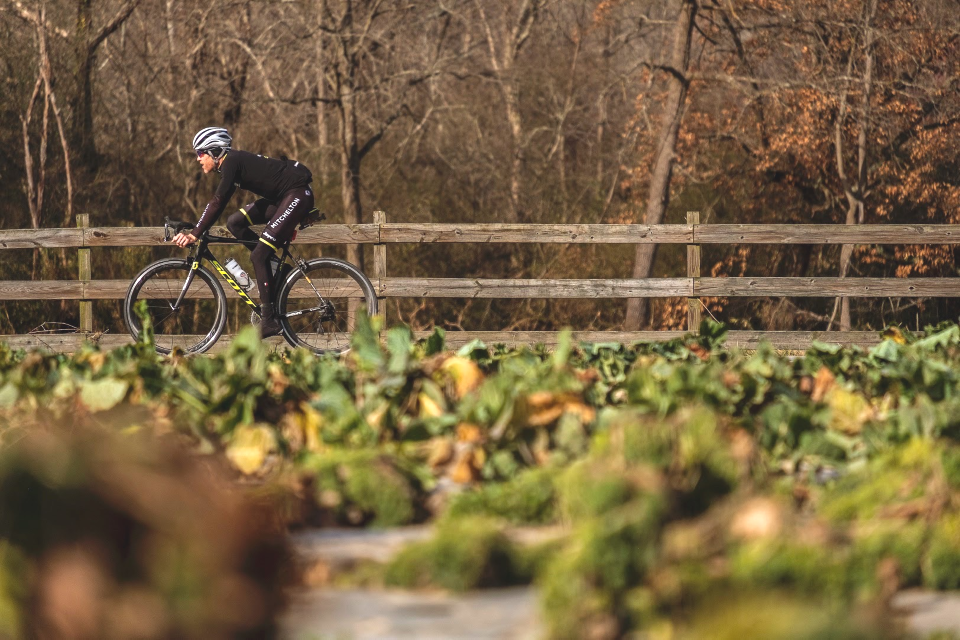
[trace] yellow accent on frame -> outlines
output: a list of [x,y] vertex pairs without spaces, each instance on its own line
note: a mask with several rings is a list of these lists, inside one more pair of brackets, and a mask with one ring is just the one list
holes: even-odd
[[225,269],[215,260],[211,260],[218,271],[237,293],[244,302],[250,306],[255,308],[259,308],[258,306],[239,285]]
[[261,237],[259,240],[276,251],[279,249],[277,247]]

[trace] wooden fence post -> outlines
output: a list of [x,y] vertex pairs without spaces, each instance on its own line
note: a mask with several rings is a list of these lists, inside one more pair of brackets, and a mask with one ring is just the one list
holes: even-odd
[[[86,300],[81,300],[79,304],[79,330],[81,334],[88,334],[93,332],[93,305],[92,301]],[[78,257],[79,281],[89,283],[92,277],[90,248],[80,248],[78,251]],[[82,229],[88,228],[89,224],[89,214],[79,214],[76,216],[77,222],[77,226]],[[84,243],[85,245],[85,231],[81,231]]]
[[[378,311],[377,315],[382,319],[385,326],[386,318],[385,298],[381,295],[383,291],[382,281],[386,276],[386,245],[381,242],[376,243],[373,247],[373,265],[374,269],[373,278],[374,284],[377,292],[378,306]],[[374,211],[373,216],[373,220],[378,226],[377,234],[378,240],[382,240],[382,228],[379,226],[386,223],[386,215],[384,211]]]
[[[699,212],[689,211],[686,215],[687,224],[693,226],[693,234],[694,244],[687,244],[687,276],[693,278],[699,278],[701,274],[700,272],[701,262],[701,246],[695,242],[696,238],[697,227],[699,224]],[[687,328],[689,332],[698,333],[701,319],[701,301],[699,297],[688,298]],[[696,293],[696,286],[694,289]]]

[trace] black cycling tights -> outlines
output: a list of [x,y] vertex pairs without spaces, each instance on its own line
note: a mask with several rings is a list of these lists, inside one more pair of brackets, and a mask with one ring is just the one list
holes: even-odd
[[[312,189],[308,187],[293,189],[285,193],[278,202],[261,199],[245,206],[228,217],[227,228],[237,238],[246,242],[258,242],[250,254],[257,282],[261,303],[273,302],[275,284],[269,269],[269,258],[284,244],[291,240],[298,225],[305,215],[314,208],[314,199]],[[249,226],[266,224],[262,233],[259,237]]]

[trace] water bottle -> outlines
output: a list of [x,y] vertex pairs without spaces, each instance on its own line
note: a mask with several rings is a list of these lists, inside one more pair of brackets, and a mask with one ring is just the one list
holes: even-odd
[[234,258],[231,258],[225,262],[225,268],[233,277],[237,283],[244,291],[249,292],[253,287],[253,283],[248,275]]

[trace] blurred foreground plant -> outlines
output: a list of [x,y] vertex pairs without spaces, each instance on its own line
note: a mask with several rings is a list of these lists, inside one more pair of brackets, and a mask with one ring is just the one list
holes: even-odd
[[228,483],[212,461],[205,462],[145,433],[119,437],[103,429],[53,426],[32,429],[0,452],[0,636],[63,638],[261,638],[276,635],[275,619],[284,602],[283,587],[292,577],[284,535],[264,506],[253,503]]

